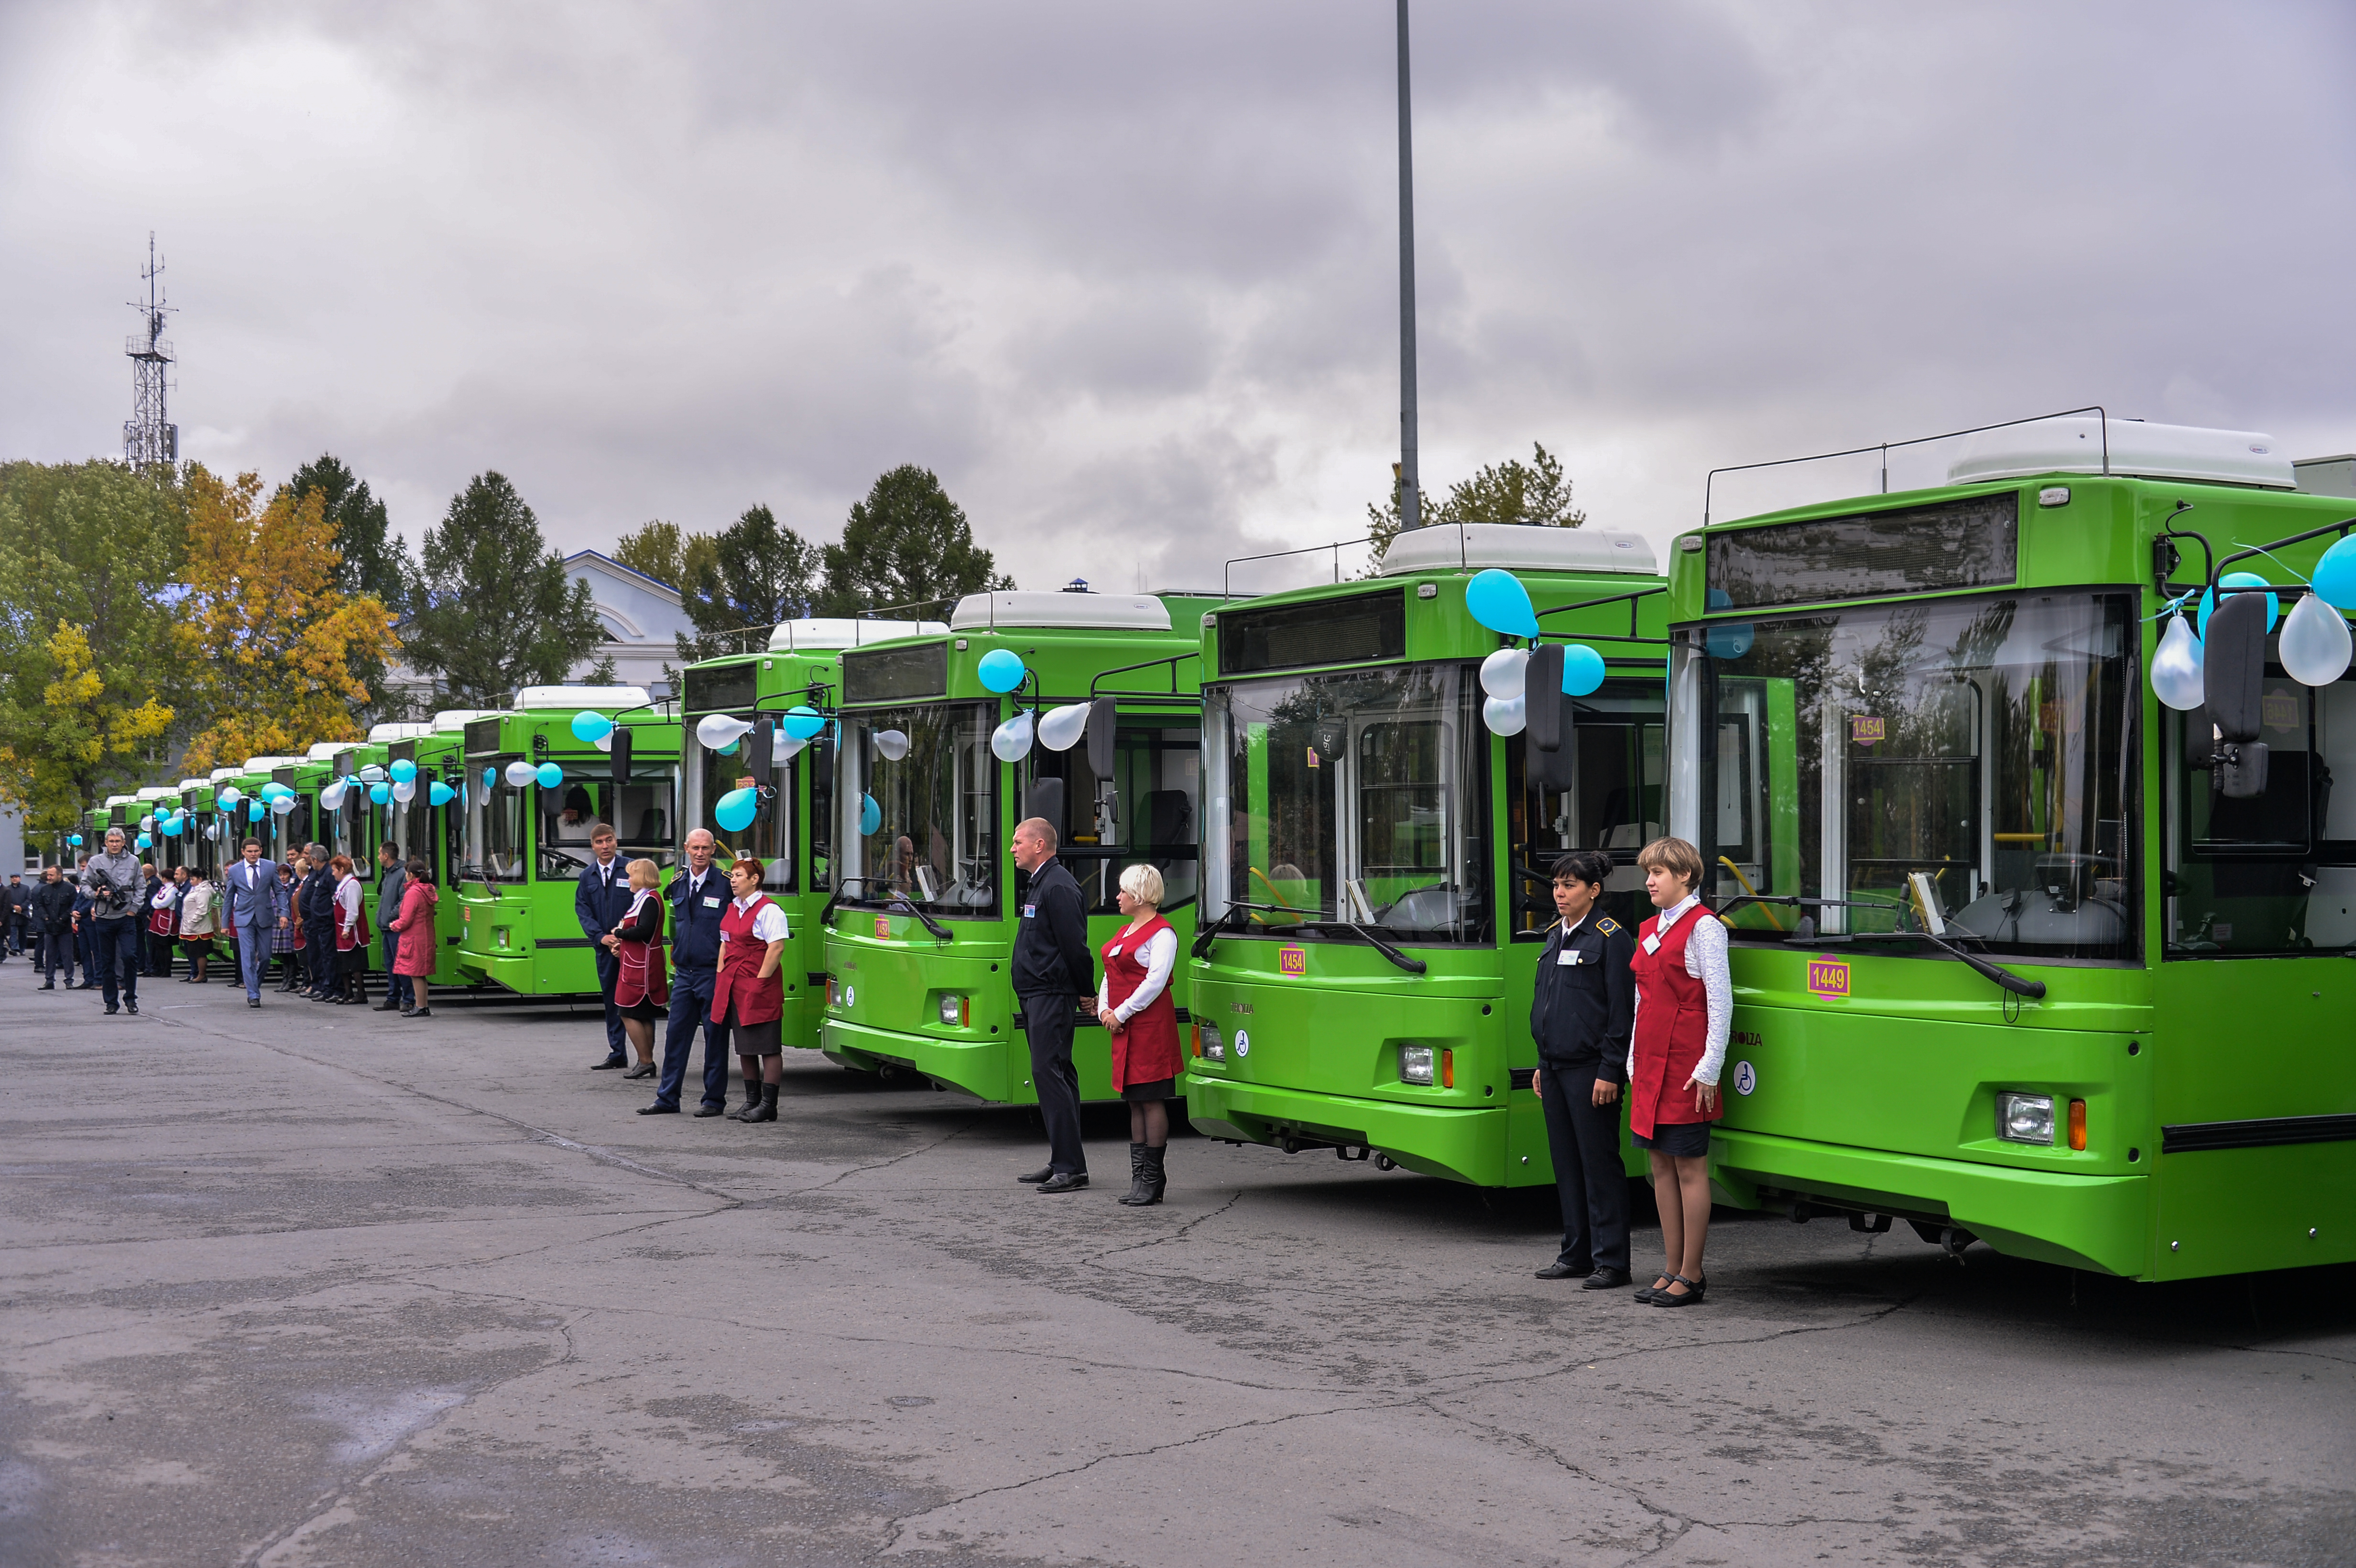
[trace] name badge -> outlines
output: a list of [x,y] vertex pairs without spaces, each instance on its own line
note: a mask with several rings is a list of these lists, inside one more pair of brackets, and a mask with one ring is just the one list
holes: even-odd
[[707,909],[718,909],[722,901],[716,897],[706,897],[701,901],[703,906]]
[[1661,944],[1661,938],[1657,934],[1645,937],[1642,945],[1648,955],[1656,954]]
[[1558,966],[1576,966],[1583,963],[1583,956],[1579,949],[1565,949],[1558,952]]
[[1029,919],[1035,918],[1037,906],[1033,904],[1025,904],[1023,910],[1023,918]]

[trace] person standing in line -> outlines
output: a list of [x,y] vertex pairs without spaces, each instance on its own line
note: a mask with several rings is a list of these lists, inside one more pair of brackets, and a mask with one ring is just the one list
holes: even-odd
[[11,954],[23,955],[27,952],[31,933],[31,889],[24,884],[21,873],[11,873],[5,895],[5,905],[7,949]]
[[103,852],[91,859],[81,880],[91,898],[91,949],[102,979],[102,998],[106,1014],[114,1015],[118,1009],[118,989],[130,1015],[138,1014],[136,983],[141,966],[137,951],[143,927],[139,915],[144,884],[136,859],[127,850],[127,837],[122,828],[110,828],[105,837]]
[[273,891],[272,905],[274,926],[272,935],[272,951],[281,964],[281,980],[275,990],[282,994],[291,994],[300,989],[302,933],[295,904],[300,882],[307,869],[299,849],[288,862],[279,864],[277,883]]
[[305,947],[309,985],[305,994],[306,1000],[331,1002],[337,994],[335,890],[337,879],[326,847],[314,843],[305,848],[310,869],[297,899],[304,925]]
[[1558,917],[1537,960],[1530,1028],[1539,1058],[1531,1083],[1543,1106],[1564,1232],[1557,1258],[1536,1275],[1542,1279],[1583,1278],[1585,1289],[1614,1289],[1630,1284],[1628,1193],[1621,1149],[1619,1096],[1624,1082],[1633,1006],[1633,936],[1596,905],[1614,865],[1606,852],[1583,849],[1558,858],[1552,868],[1554,902]]
[[624,1075],[629,1080],[650,1076],[656,1072],[653,1049],[654,1025],[669,1000],[669,988],[661,944],[664,903],[659,891],[659,869],[650,858],[630,861],[626,876],[633,898],[623,917],[601,940],[601,946],[616,959],[618,974],[614,997],[637,1061]]
[[392,927],[402,903],[407,875],[405,866],[394,844],[388,842],[378,845],[380,872],[376,891],[375,920],[380,937],[386,976],[386,997],[371,1009],[380,1011],[404,1011],[413,1007],[408,979],[394,969],[400,933]]
[[1179,951],[1176,933],[1158,912],[1166,891],[1161,871],[1149,864],[1134,864],[1121,873],[1116,901],[1128,923],[1102,946],[1103,977],[1094,1009],[1110,1037],[1111,1086],[1130,1106],[1132,1189],[1118,1200],[1128,1207],[1160,1204],[1166,1189],[1165,1151],[1169,1131],[1168,1102],[1179,1098],[1175,1080],[1184,1066],[1175,1011],[1167,987]]
[[196,870],[181,903],[179,934],[191,971],[185,983],[209,984],[208,967],[219,923],[215,889],[200,868]]
[[617,858],[616,830],[601,820],[594,824],[589,834],[594,858],[577,878],[574,914],[584,936],[597,944],[594,958],[603,1006],[608,1054],[591,1068],[599,1071],[620,1069],[626,1065],[623,1017],[616,998],[620,969],[613,948],[605,942],[634,901],[626,869]]
[[225,875],[223,891],[227,925],[235,933],[236,948],[249,1008],[260,1008],[262,985],[268,966],[276,924],[277,865],[262,859],[262,844],[249,837],[242,842],[241,861]]
[[1723,1114],[1717,1081],[1728,1041],[1732,1000],[1725,928],[1694,891],[1705,870],[1698,850],[1686,840],[1667,837],[1648,844],[1638,857],[1656,913],[1641,925],[1632,965],[1636,991],[1628,1067],[1631,1127],[1649,1157],[1667,1259],[1663,1274],[1637,1297],[1667,1308],[1698,1304],[1706,1293],[1703,1253],[1711,1206],[1708,1161],[1710,1125]]
[[432,882],[430,868],[422,857],[412,857],[405,865],[402,905],[393,925],[401,933],[392,969],[409,982],[414,1005],[402,1010],[402,1019],[431,1018],[429,979],[435,966],[436,905],[439,892]]
[[153,863],[142,861],[139,868],[141,880],[138,895],[134,907],[134,922],[142,934],[134,938],[137,966],[142,977],[155,978],[151,944],[145,938],[146,912],[160,884],[158,873]]
[[75,893],[72,927],[75,961],[80,967],[81,978],[78,985],[70,981],[68,988],[96,989],[95,928],[92,896],[85,880],[91,857],[85,855],[79,858],[72,877]]
[[691,830],[683,845],[687,864],[675,875],[669,891],[673,974],[661,1072],[654,1103],[638,1110],[640,1115],[678,1114],[685,1072],[701,1028],[704,1040],[702,1099],[696,1115],[717,1116],[724,1112],[727,1080],[726,1033],[710,1021],[728,889],[713,865],[717,841],[707,829]]
[[1012,978],[1032,1061],[1033,1084],[1051,1147],[1049,1166],[1017,1179],[1044,1193],[1065,1193],[1086,1188],[1089,1182],[1081,1130],[1076,1072],[1071,1058],[1076,1010],[1094,1015],[1095,974],[1086,931],[1085,905],[1075,879],[1055,858],[1058,843],[1055,828],[1042,817],[1023,820],[1014,830],[1011,848],[1015,864],[1029,878],[1012,956]]
[[766,864],[755,857],[738,857],[730,867],[731,905],[723,917],[721,951],[710,1015],[715,1026],[728,1031],[743,1065],[745,1102],[734,1118],[748,1123],[776,1121],[776,1103],[781,1085],[781,1029],[783,983],[779,966],[789,932],[785,912],[761,891]]
[[146,933],[151,957],[150,974],[157,979],[170,978],[172,944],[177,927],[178,908],[185,886],[186,867],[176,867],[171,879],[159,880],[147,901]]
[[361,1005],[365,1003],[364,976],[369,935],[362,910],[364,890],[349,856],[339,853],[330,857],[329,869],[336,880],[332,897],[336,965],[332,1003],[336,1005]]
[[61,965],[66,970],[68,989],[73,989],[73,966],[72,920],[77,891],[68,883],[60,868],[54,865],[44,867],[42,885],[36,891],[32,912],[38,930],[38,950],[36,962],[44,976],[42,990],[55,989],[57,973]]

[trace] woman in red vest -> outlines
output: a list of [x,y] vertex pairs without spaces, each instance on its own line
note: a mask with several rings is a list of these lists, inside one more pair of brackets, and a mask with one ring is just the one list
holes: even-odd
[[626,872],[633,900],[623,918],[601,942],[615,955],[619,972],[613,998],[637,1061],[625,1077],[637,1080],[655,1072],[652,1045],[654,1024],[669,1002],[669,987],[662,944],[664,902],[659,892],[659,869],[652,859],[631,860]]
[[1177,957],[1177,935],[1157,912],[1166,891],[1161,872],[1151,865],[1136,864],[1126,869],[1119,879],[1118,904],[1130,922],[1102,947],[1103,978],[1097,999],[1097,1015],[1110,1035],[1111,1084],[1130,1107],[1132,1189],[1119,1201],[1127,1206],[1148,1206],[1161,1202],[1166,1187],[1165,1151],[1169,1126],[1167,1102],[1178,1096],[1174,1082],[1183,1064],[1174,1008],[1167,987]]
[[734,1117],[744,1122],[774,1122],[781,1076],[781,1029],[783,982],[779,968],[789,929],[783,910],[762,891],[765,862],[750,856],[734,859],[729,873],[734,900],[723,917],[720,955],[708,1017],[712,1029],[732,1031],[744,1072],[746,1103]]
[[1632,965],[1636,998],[1629,1065],[1630,1125],[1637,1145],[1648,1151],[1666,1257],[1663,1273],[1636,1296],[1661,1307],[1700,1303],[1707,1287],[1702,1261],[1710,1208],[1708,1147],[1710,1125],[1723,1114],[1717,1084],[1728,1041],[1731,997],[1725,927],[1700,901],[1696,891],[1705,869],[1698,850],[1686,840],[1662,837],[1644,847],[1638,858],[1656,914],[1641,924]]

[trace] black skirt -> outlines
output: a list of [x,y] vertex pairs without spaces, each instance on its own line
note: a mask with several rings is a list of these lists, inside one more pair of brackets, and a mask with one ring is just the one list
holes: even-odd
[[1633,1135],[1637,1147],[1676,1157],[1697,1157],[1708,1156],[1712,1123],[1700,1122],[1689,1124],[1655,1124],[1655,1133],[1650,1139],[1642,1135]]
[[618,1017],[634,1021],[652,1022],[668,1016],[668,1008],[649,1000],[643,1000],[636,1005],[617,1006],[616,1010]]
[[1130,1084],[1123,1088],[1120,1097],[1124,1102],[1147,1103],[1173,1100],[1178,1098],[1174,1078],[1165,1078],[1161,1080]]
[[736,1023],[725,1026],[730,1036],[729,1049],[736,1054],[760,1056],[781,1055],[781,1019],[756,1023]]

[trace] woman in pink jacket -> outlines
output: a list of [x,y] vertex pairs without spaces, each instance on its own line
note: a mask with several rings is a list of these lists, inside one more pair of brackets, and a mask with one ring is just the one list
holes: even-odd
[[399,914],[389,925],[399,933],[393,963],[393,973],[411,978],[414,1005],[402,1008],[401,1018],[431,1017],[428,981],[435,966],[436,905],[439,892],[431,882],[431,869],[422,858],[412,857],[405,865],[406,881]]

